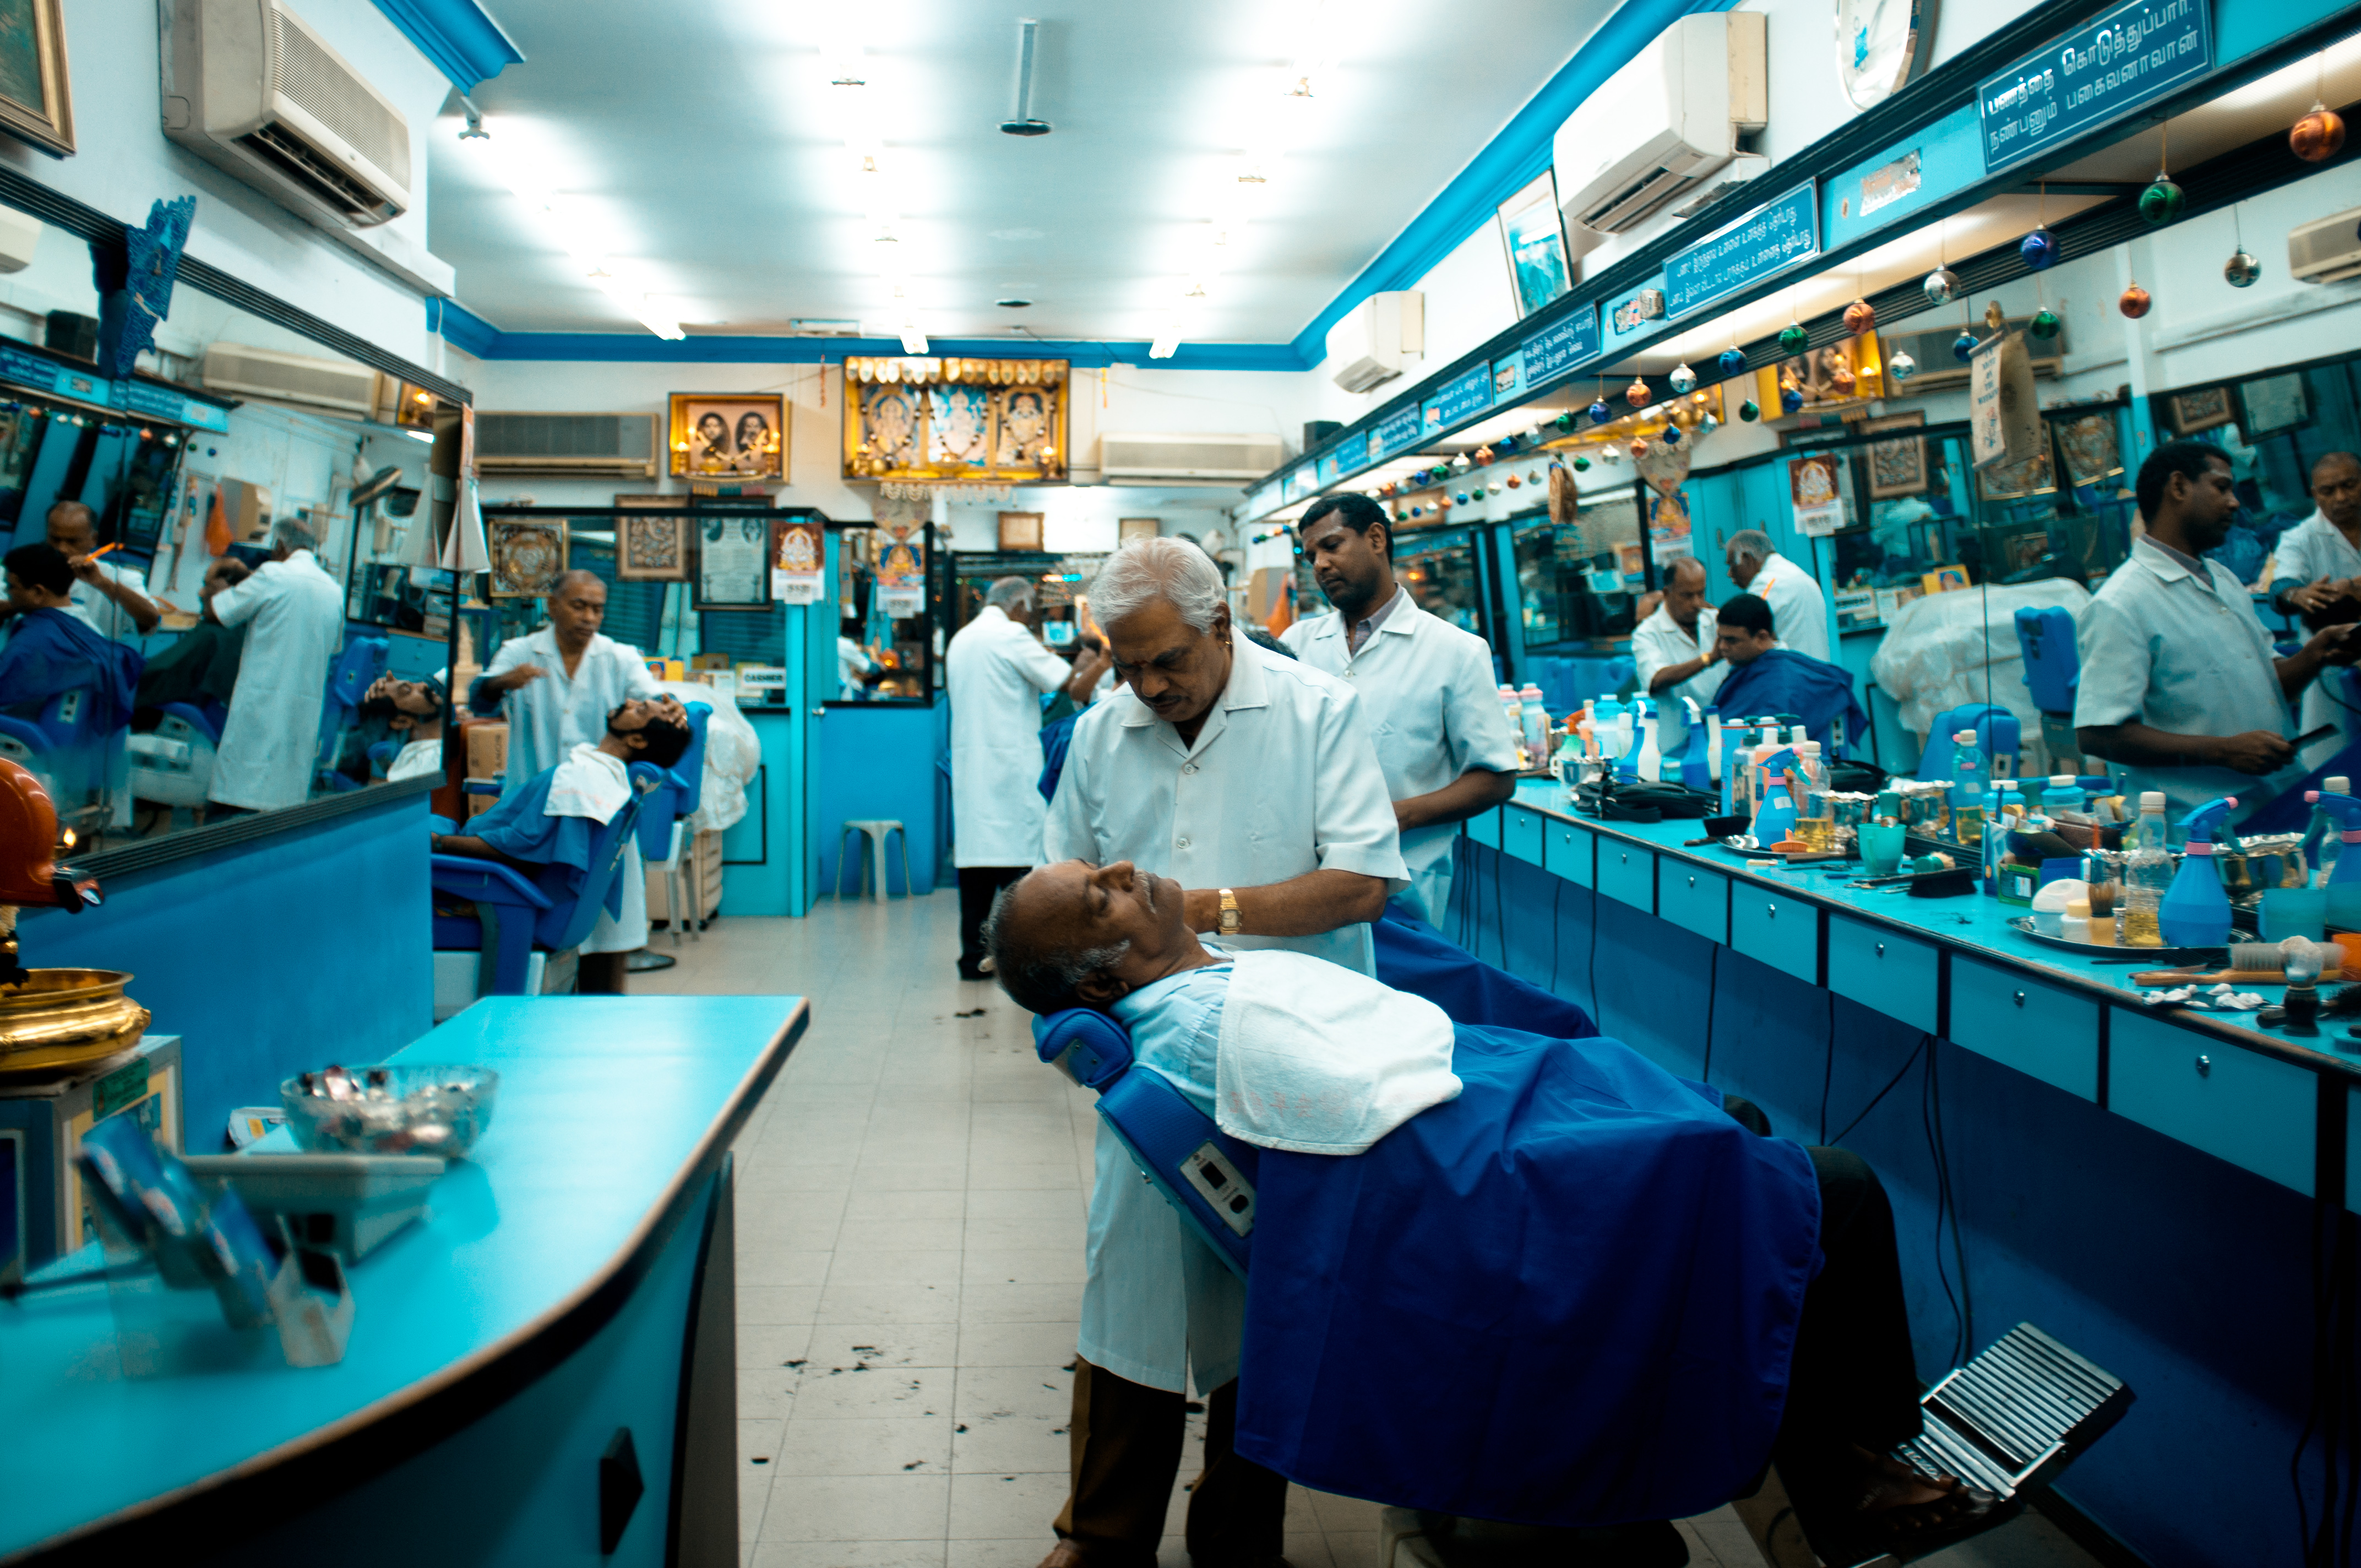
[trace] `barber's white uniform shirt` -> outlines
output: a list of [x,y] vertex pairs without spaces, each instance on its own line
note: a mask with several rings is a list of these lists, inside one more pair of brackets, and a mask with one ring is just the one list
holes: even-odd
[[950,714],[955,865],[961,867],[1031,867],[1040,854],[1046,806],[1038,785],[1043,768],[1040,693],[1054,690],[1073,677],[1074,670],[997,606],[986,605],[950,640],[944,658]]
[[1775,551],[1762,565],[1745,591],[1765,600],[1772,612],[1777,641],[1791,650],[1825,661],[1831,660],[1828,602],[1819,584],[1802,567]]
[[[1515,743],[1500,700],[1488,646],[1483,640],[1422,609],[1399,586],[1378,625],[1354,655],[1341,613],[1334,611],[1290,625],[1279,640],[1304,663],[1351,682],[1361,697],[1361,714],[1369,728],[1390,800],[1430,794],[1449,784],[1471,768],[1512,774],[1518,769]],[[1443,923],[1453,880],[1453,845],[1461,829],[1456,822],[1416,828],[1400,836],[1400,850],[1411,879],[1410,894],[1432,923]]]
[[[77,579],[71,587],[68,612],[108,639],[137,646],[141,636],[130,612],[94,586]],[[140,570],[102,560],[95,563],[99,574],[114,582],[126,585],[145,596],[146,575]]]
[[248,628],[208,795],[213,802],[260,810],[295,806],[308,799],[318,749],[326,675],[344,638],[344,602],[341,588],[318,565],[312,551],[298,551],[284,561],[266,562],[246,580],[215,595],[214,617],[225,626]]
[[[511,727],[502,798],[544,770],[570,759],[577,746],[596,746],[605,737],[607,717],[627,700],[662,696],[662,689],[637,649],[595,632],[570,677],[553,626],[503,642],[483,675],[493,676],[529,663],[546,674],[503,696],[502,707]],[[620,918],[602,913],[580,950],[598,953],[634,951],[646,945],[648,927],[644,869],[633,834],[618,874],[623,881]]]
[[[2257,729],[2284,734],[2288,710],[2275,669],[2271,639],[2256,616],[2246,588],[2225,565],[2202,561],[2208,576],[2201,579],[2144,536],[2077,616],[2080,681],[2073,718],[2077,727],[2110,727],[2135,720],[2170,733],[2223,737]],[[2163,791],[2172,818],[2211,799],[2235,795],[2244,806],[2259,806],[2302,774],[2301,762],[2267,779],[2216,766],[2125,770],[2130,789]]]
[[[2270,572],[2274,581],[2290,579],[2307,585],[2324,577],[2338,581],[2361,576],[2361,552],[2318,510],[2301,523],[2280,536]],[[2343,676],[2325,671],[2302,692],[2298,732],[2308,733],[2325,725],[2334,725],[2338,730],[2305,747],[2299,755],[2308,770],[2321,766],[2351,739],[2356,717],[2332,696],[2329,683]]]
[[1717,663],[1659,692],[1649,689],[1657,672],[1700,658],[1713,650],[1718,635],[1718,614],[1710,606],[1700,607],[1694,632],[1684,629],[1663,604],[1633,630],[1632,647],[1639,689],[1655,707],[1659,751],[1668,758],[1687,742],[1687,715],[1681,700],[1685,696],[1696,701],[1701,712],[1711,705],[1730,673],[1727,664]]
[[[1191,748],[1126,686],[1080,718],[1044,835],[1040,860],[1126,861],[1191,888],[1269,885],[1325,867],[1385,878],[1395,892],[1406,880],[1383,772],[1349,685],[1236,638],[1229,683]],[[1235,1377],[1244,1288],[1145,1181],[1104,1122],[1098,1133],[1079,1350],[1093,1365],[1148,1387],[1184,1390],[1192,1369],[1203,1391]],[[1285,947],[1374,972],[1368,928],[1359,926],[1309,938],[1231,938],[1233,948]]]
[[861,644],[840,632],[837,641],[840,683],[839,700],[858,700],[862,687],[861,676],[873,672],[876,666]]

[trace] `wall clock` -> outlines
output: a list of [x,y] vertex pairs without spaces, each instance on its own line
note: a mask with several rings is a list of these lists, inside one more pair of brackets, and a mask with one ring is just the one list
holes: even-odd
[[1937,21],[1938,0],[1834,0],[1839,77],[1848,99],[1857,109],[1868,109],[1881,104],[1920,74],[1926,65]]

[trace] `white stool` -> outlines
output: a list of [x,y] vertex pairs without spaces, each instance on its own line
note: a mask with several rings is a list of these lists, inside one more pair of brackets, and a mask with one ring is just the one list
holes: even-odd
[[[841,881],[844,866],[843,841],[855,832],[863,836],[872,870],[871,880],[879,902],[888,899],[886,842],[890,835],[900,835],[905,882],[905,896],[910,896],[913,891],[908,858],[907,834],[899,819],[847,819],[840,832],[840,865],[834,891],[838,899],[842,897]],[[860,894],[861,872],[856,871],[855,895]]]

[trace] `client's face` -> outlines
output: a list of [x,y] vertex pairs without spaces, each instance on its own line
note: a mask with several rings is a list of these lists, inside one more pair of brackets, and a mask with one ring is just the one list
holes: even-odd
[[1720,657],[1732,667],[1741,667],[1752,662],[1775,645],[1777,640],[1772,635],[1724,623],[1718,628],[1717,647]]
[[1042,868],[1027,875],[1013,913],[1038,935],[1041,946],[1060,950],[1081,950],[1129,942],[1131,948],[1115,972],[1121,978],[1133,966],[1147,970],[1181,946],[1186,938],[1183,891],[1178,882],[1147,873],[1126,861],[1099,866],[1076,859]]

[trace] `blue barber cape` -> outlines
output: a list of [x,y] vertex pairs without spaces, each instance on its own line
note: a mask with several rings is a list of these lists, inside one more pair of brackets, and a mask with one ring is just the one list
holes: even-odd
[[0,642],[0,707],[35,717],[49,699],[66,690],[88,690],[93,707],[84,729],[102,737],[126,726],[145,660],[137,650],[105,637],[63,609],[42,608],[18,613],[4,642]]
[[[1784,648],[1772,648],[1747,664],[1733,666],[1713,700],[1725,714],[1752,716],[1786,713],[1800,716],[1810,737],[1841,749],[1848,738],[1866,735],[1869,721],[1854,696],[1852,675],[1844,667]],[[1832,736],[1829,728],[1841,722],[1847,728]]]
[[1235,1451],[1303,1485],[1409,1507],[1532,1525],[1587,1527],[1697,1515],[1737,1496],[1765,1464],[1781,1417],[1802,1296],[1819,1262],[1817,1180],[1800,1145],[1753,1135],[1720,1112],[1719,1094],[1675,1077],[1611,1038],[1569,1042],[1494,1026],[1458,1025],[1454,1066],[1466,1089],[1351,1158],[1261,1150]]
[[[592,845],[602,825],[586,817],[544,815],[555,766],[535,774],[515,792],[466,824],[466,830],[509,857],[544,868],[533,879],[542,890],[561,902],[577,896],[588,872]],[[611,878],[604,906],[610,916],[620,920],[623,888],[621,876]]]
[[1389,903],[1382,918],[1372,925],[1377,976],[1384,984],[1433,1001],[1455,1024],[1493,1025],[1565,1040],[1595,1037],[1599,1032],[1587,1013],[1576,1003],[1477,959],[1398,903]]

